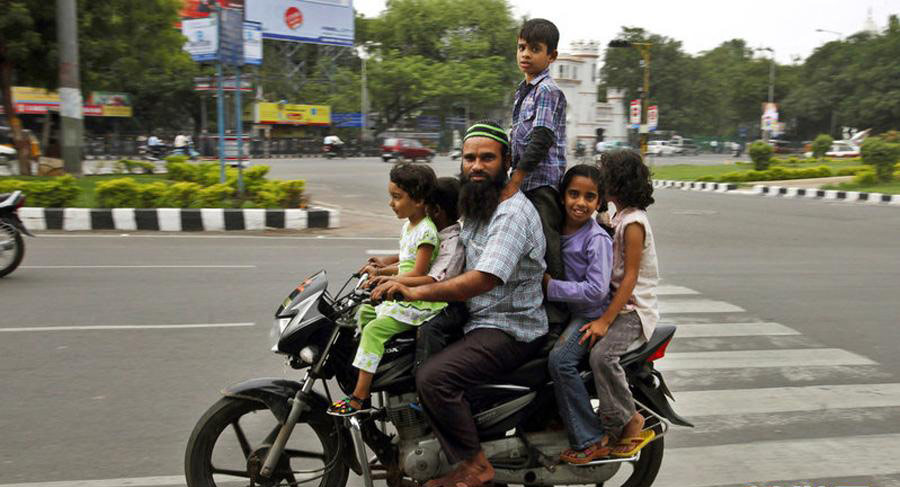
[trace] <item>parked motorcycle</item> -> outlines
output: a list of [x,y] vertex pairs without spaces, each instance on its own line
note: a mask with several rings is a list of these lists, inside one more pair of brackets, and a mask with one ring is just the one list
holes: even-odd
[[24,257],[25,249],[22,234],[33,236],[25,227],[17,214],[17,210],[25,204],[25,195],[19,190],[12,193],[0,194],[0,278],[10,273],[19,266]]
[[[221,399],[201,417],[190,436],[184,460],[188,487],[209,487],[240,479],[252,486],[296,485],[309,482],[328,487],[345,487],[350,469],[362,477],[365,487],[372,487],[374,480],[384,479],[389,487],[412,486],[443,474],[451,468],[418,403],[413,373],[415,330],[398,335],[388,342],[372,384],[373,396],[381,400],[374,412],[339,419],[325,412],[332,399],[333,380],[345,395],[352,392],[358,373],[351,363],[360,338],[355,316],[358,305],[370,302],[370,292],[361,286],[368,276],[352,276],[334,297],[329,293],[327,276],[323,270],[300,283],[277,309],[273,329],[273,352],[284,355],[291,368],[307,370],[301,382],[278,378],[255,378],[226,388]],[[653,429],[657,437],[632,458],[606,458],[581,466],[558,464],[558,454],[569,446],[567,435],[557,417],[553,385],[547,370],[547,354],[540,355],[516,370],[501,383],[482,385],[467,392],[485,453],[496,470],[495,484],[555,485],[604,483],[627,467],[625,486],[651,486],[661,465],[665,437],[672,424],[693,426],[674,412],[665,396],[672,397],[653,361],[661,359],[676,330],[674,325],[660,325],[647,343],[621,357],[639,411],[646,419],[645,429]],[[583,375],[592,390],[591,370],[585,366]],[[341,295],[355,277],[358,281],[345,295]],[[375,453],[370,460],[366,448]]]

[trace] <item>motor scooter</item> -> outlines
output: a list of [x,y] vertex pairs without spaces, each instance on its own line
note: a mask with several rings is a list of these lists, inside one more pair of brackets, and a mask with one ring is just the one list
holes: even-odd
[[26,197],[21,191],[15,191],[11,193],[0,194],[0,279],[17,268],[24,258],[25,248],[22,234],[34,237],[32,233],[28,231],[17,214],[17,210],[24,205]]

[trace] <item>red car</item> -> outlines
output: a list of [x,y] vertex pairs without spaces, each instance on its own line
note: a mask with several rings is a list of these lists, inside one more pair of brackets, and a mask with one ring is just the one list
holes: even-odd
[[434,159],[435,152],[428,148],[423,146],[420,142],[414,139],[398,138],[386,138],[382,145],[382,158],[384,162],[388,162],[392,160],[399,160],[404,159],[413,161],[420,160],[430,162]]

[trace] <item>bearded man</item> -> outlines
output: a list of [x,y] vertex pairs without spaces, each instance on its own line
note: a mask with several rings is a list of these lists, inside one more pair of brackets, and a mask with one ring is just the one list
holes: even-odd
[[485,120],[469,128],[464,139],[461,167],[461,188],[459,206],[464,222],[460,237],[466,249],[465,272],[450,280],[419,287],[408,288],[395,282],[384,283],[373,291],[373,298],[401,295],[407,300],[448,301],[465,301],[470,317],[464,337],[424,363],[416,375],[417,389],[421,403],[450,463],[458,463],[457,468],[444,477],[429,481],[427,487],[464,485],[473,487],[492,482],[495,472],[481,448],[475,422],[464,392],[474,386],[498,381],[525,363],[539,351],[549,327],[543,305],[541,282],[545,269],[545,243],[540,217],[531,202],[519,191],[501,202],[501,197],[511,163],[508,137],[499,124]]

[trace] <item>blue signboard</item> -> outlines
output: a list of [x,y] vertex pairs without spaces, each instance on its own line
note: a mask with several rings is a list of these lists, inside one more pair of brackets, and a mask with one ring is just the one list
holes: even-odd
[[243,25],[244,43],[244,63],[252,65],[261,65],[263,57],[263,46],[262,27],[259,22],[244,21]]
[[333,127],[342,128],[363,127],[363,118],[361,113],[355,112],[345,112],[341,113],[333,112],[331,115],[331,120]]
[[243,12],[232,9],[221,9],[221,23],[219,35],[219,61],[227,65],[240,66],[244,64],[244,29]]

